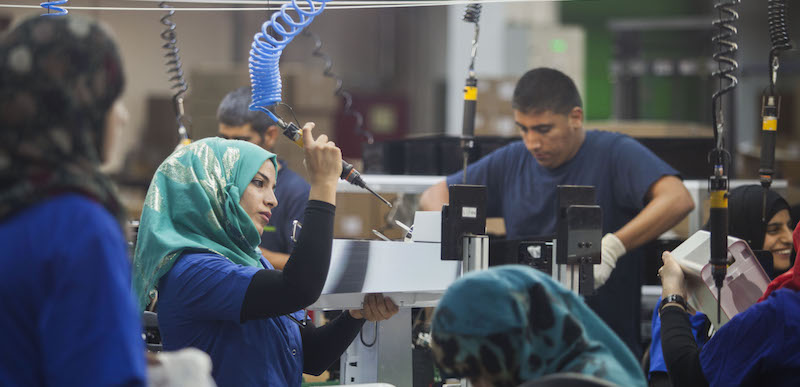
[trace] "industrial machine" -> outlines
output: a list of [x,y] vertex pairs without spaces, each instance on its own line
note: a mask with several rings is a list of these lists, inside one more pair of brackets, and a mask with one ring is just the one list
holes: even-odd
[[[441,212],[416,212],[409,241],[334,240],[330,270],[321,297],[308,309],[317,310],[358,309],[366,293],[381,293],[392,298],[401,311],[389,320],[365,324],[359,336],[340,359],[342,384],[385,382],[400,387],[413,386],[412,337],[412,308],[435,306],[449,285],[468,271],[487,269],[490,264],[488,236],[484,235],[486,216],[486,190],[483,186],[454,185],[449,187],[450,202]],[[518,248],[508,263],[526,263],[551,275],[565,286],[581,294],[590,294],[594,291],[593,264],[600,264],[602,213],[595,203],[594,188],[583,186],[564,186],[559,188],[559,214],[557,239],[517,241]]]
[[591,295],[594,291],[593,265],[601,263],[602,215],[602,209],[596,204],[594,187],[586,186],[558,186],[558,207],[557,234],[553,236],[546,236],[514,240],[493,241],[490,250],[490,266],[509,264],[524,264],[545,272],[566,287],[582,295]]
[[359,339],[355,340],[341,358],[341,379],[344,384],[384,382],[400,387],[412,385],[413,370],[412,359],[412,308],[435,306],[449,285],[468,271],[486,269],[488,265],[488,236],[484,235],[486,190],[483,186],[450,186],[450,203],[441,212],[416,212],[409,241],[334,240],[330,270],[320,298],[308,309],[317,310],[360,309],[365,294],[378,293],[391,297],[400,308],[399,313],[388,320],[377,323],[367,322],[362,329]]

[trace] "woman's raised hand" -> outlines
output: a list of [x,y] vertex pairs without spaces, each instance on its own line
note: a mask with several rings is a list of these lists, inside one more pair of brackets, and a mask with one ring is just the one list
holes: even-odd
[[306,123],[303,128],[303,137],[305,157],[305,165],[309,175],[311,188],[310,199],[325,201],[335,205],[336,188],[342,171],[342,159],[341,150],[324,134],[314,139],[312,133],[315,123]]

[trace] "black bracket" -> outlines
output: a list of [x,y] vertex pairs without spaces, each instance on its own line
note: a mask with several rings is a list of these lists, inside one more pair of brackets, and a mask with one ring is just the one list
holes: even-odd
[[450,185],[448,189],[449,193],[449,205],[444,205],[442,209],[441,248],[441,260],[463,260],[463,237],[470,235],[484,235],[486,227],[486,212],[487,190],[485,186],[471,185]]
[[602,217],[602,210],[596,203],[594,186],[565,186],[558,186],[558,210],[556,248],[556,263],[560,265],[579,265],[579,294],[591,294],[594,289],[593,269],[592,265],[601,263]]

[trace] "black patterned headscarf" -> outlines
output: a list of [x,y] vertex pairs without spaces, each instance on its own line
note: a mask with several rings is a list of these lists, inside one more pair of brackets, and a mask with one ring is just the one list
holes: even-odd
[[643,387],[647,385],[637,360],[619,338],[582,300],[577,294],[565,288],[544,273],[524,265],[505,265],[464,275],[449,287],[438,304],[432,322],[432,349],[437,364],[444,375],[484,381],[495,387],[514,387],[549,374],[571,372],[585,374],[627,387]]
[[772,190],[767,190],[765,216],[762,221],[762,210],[764,190],[760,185],[746,185],[731,190],[729,194],[729,235],[745,240],[753,250],[762,250],[768,223],[779,211],[790,208],[786,200],[779,194]]
[[62,17],[37,17],[26,20],[0,38],[0,219],[56,194],[67,192],[81,193],[99,202],[121,221],[122,209],[109,179],[99,171],[104,138],[106,116],[123,90],[124,82],[121,61],[115,44],[103,27],[87,19],[70,15]]

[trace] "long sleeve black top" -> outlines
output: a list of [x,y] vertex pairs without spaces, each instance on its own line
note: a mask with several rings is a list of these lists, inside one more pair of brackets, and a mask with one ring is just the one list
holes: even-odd
[[[283,271],[271,270],[261,270],[255,273],[246,291],[241,311],[241,321],[275,317],[291,313],[313,304],[319,297],[323,289],[330,265],[335,207],[329,203],[311,200],[305,209],[303,230],[291,255]],[[304,358],[304,373],[321,374],[335,360],[340,356],[356,336],[365,320],[355,319],[347,312],[328,324],[318,328],[309,323],[301,329]]]
[[674,386],[709,386],[703,373],[699,358],[699,350],[692,333],[690,320],[686,312],[680,306],[667,306],[661,310],[661,331],[662,349],[664,358],[670,378]]

